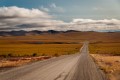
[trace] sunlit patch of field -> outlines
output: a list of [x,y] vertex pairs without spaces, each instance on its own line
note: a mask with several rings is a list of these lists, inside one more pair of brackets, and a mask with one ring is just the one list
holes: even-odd
[[104,43],[100,42],[98,43],[94,43],[90,44],[89,48],[90,52],[91,54],[92,52],[91,56],[95,59],[95,62],[99,65],[100,69],[104,71],[109,78],[111,80],[120,80],[120,75],[119,77],[120,73],[120,66],[119,68],[120,64],[120,43]]
[[91,54],[95,60],[95,61],[99,66],[100,69],[104,71],[109,78],[111,80],[120,80],[120,75],[119,77],[120,73],[120,56],[113,56],[109,55],[97,54]]
[[91,54],[105,54],[116,55],[120,55],[120,43],[92,43],[91,45],[90,43],[89,49]]
[[61,55],[72,54],[78,52],[82,44],[12,44],[8,43],[10,44],[0,44],[0,55],[8,57],[6,56],[42,56],[40,55],[47,56],[54,56]]
[[23,65],[31,62],[36,61],[47,59],[53,57],[57,57],[61,55],[66,55],[73,54],[79,52],[80,49],[82,45],[83,44],[75,43],[71,40],[72,41],[66,40],[54,40],[50,39],[52,40],[45,39],[45,40],[34,39],[27,37],[28,38],[24,37],[20,38],[22,37],[15,38],[17,37],[5,37],[0,39],[0,63],[1,61],[0,66],[0,71],[2,71],[6,70],[10,68],[10,69],[14,67]]
[[80,49],[82,45],[79,41],[77,42],[73,41],[75,40],[55,39],[41,39],[38,35],[37,37],[25,36],[15,36],[13,37],[4,37],[0,38],[0,71],[5,71],[10,68],[10,69],[17,66],[21,66],[28,63],[35,61],[38,61],[51,58],[52,57],[57,57],[61,55],[65,55],[74,54],[78,52],[79,52]]

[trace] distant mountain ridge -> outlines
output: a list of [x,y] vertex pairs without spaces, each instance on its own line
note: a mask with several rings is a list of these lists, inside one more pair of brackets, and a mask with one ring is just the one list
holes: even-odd
[[[57,31],[53,30],[43,31],[36,30],[30,31],[19,30],[21,31],[0,31],[0,36],[22,36],[31,35],[35,35],[48,34],[54,34],[63,33],[67,33],[78,32],[82,32],[80,31],[71,30],[65,31]],[[108,33],[115,33],[113,32],[105,32]],[[87,31],[90,32],[95,32],[93,31]],[[118,32],[120,31],[115,31]]]
[[47,33],[50,34],[55,34],[60,33],[73,32],[78,32],[73,30],[65,31],[56,31],[54,30],[42,31],[35,30],[31,31],[27,31],[21,30],[19,31],[0,31],[0,36],[19,36],[32,35],[38,35]]

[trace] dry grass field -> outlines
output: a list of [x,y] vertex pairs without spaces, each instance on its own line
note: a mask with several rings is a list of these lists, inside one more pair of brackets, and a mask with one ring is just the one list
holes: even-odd
[[120,43],[113,43],[107,42],[109,43],[94,43],[90,44],[89,48],[91,55],[95,60],[95,62],[99,65],[100,69],[104,71],[110,79],[111,80],[120,80],[120,75],[119,77],[120,73],[120,66],[119,68],[120,64]]
[[[104,33],[96,32],[66,32],[66,33],[48,34],[49,33],[39,35],[35,35],[17,36],[1,36],[0,39],[0,55],[7,56],[29,56],[34,55],[32,56],[41,55],[46,55],[51,56],[55,55],[68,54],[74,53],[78,51],[81,46],[80,42],[87,40],[91,42],[93,42],[94,43],[90,45],[90,49],[91,53],[103,53],[114,54],[116,55],[120,53],[119,46],[120,48],[120,44],[119,42],[120,38],[119,35],[120,33],[118,32],[111,33],[103,32]],[[101,42],[96,44],[95,43],[95,42]],[[110,42],[109,44],[105,42]]]
[[[45,43],[41,43],[41,41],[36,39],[29,39],[30,36],[27,36],[27,39],[25,36],[21,38],[21,35],[20,37],[16,36],[17,37],[13,36],[15,37],[4,37],[0,38],[0,71],[4,71],[10,68],[10,69],[14,67],[19,66],[35,61],[47,59],[53,57],[57,57],[61,55],[68,55],[73,54],[79,52],[80,48],[81,48],[82,44],[78,44],[69,42],[69,43],[64,42],[64,40],[60,42],[54,42],[54,40],[48,40],[43,42]],[[32,37],[34,38],[33,35]]]
[[[68,54],[74,53],[78,51],[81,46],[82,45],[78,43],[80,43],[87,40],[91,42],[103,42],[101,43],[108,42],[114,42],[106,45],[102,44],[91,44],[90,51],[93,51],[90,53],[108,53],[108,51],[111,55],[111,53],[115,54],[119,54],[120,51],[119,50],[120,45],[119,41],[120,39],[119,35],[120,33],[118,32],[113,33],[109,33],[91,32],[67,32],[65,33],[49,34],[47,33],[39,35],[35,35],[17,36],[1,36],[0,39],[0,55],[7,56],[22,56],[41,55],[46,55],[51,56],[55,55]],[[100,45],[103,47],[98,47],[98,45]],[[116,42],[118,43],[113,43]],[[105,49],[102,49],[103,48]]]
[[54,56],[61,55],[72,54],[78,52],[81,46],[81,44],[0,44],[0,55],[3,56],[7,56],[5,57],[10,56],[8,57],[13,56],[19,56],[17,57],[22,56]]
[[104,54],[115,55],[113,56],[117,55],[120,55],[120,43],[111,43],[113,42],[109,43],[111,42],[103,43],[99,42],[101,43],[94,43],[90,44],[89,48],[90,52],[90,53],[95,54]]
[[[104,58],[105,59],[106,57],[107,56],[112,56],[108,59],[112,59],[111,57],[116,55],[119,57],[115,59],[117,59],[119,58],[120,52],[120,34],[119,32],[113,33],[108,33],[90,32],[67,32],[67,33],[49,34],[34,35],[18,36],[0,36],[0,52],[1,60],[2,64],[0,64],[0,67],[12,67],[16,65],[18,66],[21,64],[25,64],[30,62],[34,59],[23,60],[19,59],[16,61],[11,61],[7,59],[2,60],[3,56],[4,58],[17,57],[25,57],[29,58],[33,57],[40,56],[40,60],[41,60],[41,56],[58,56],[62,55],[71,54],[78,52],[82,45],[81,42],[86,41],[90,41],[90,45],[89,47],[90,53],[97,55],[98,54],[106,55]],[[106,66],[102,66],[101,68],[106,70],[108,72],[112,70],[107,69],[107,67]],[[106,60],[103,60],[103,63],[107,63],[107,61]],[[98,58],[93,56],[95,59],[96,60],[100,59]],[[117,66],[116,64],[113,65]],[[102,56],[99,57],[101,58]],[[99,65],[101,65],[100,63]]]
[[120,80],[120,75],[119,77],[120,73],[120,56],[115,56],[100,54],[91,54],[95,60],[95,61],[99,66],[100,69],[104,71],[109,78],[111,80]]

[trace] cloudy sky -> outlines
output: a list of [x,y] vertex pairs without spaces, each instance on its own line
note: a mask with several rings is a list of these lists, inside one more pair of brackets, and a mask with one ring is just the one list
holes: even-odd
[[70,30],[89,31],[120,31],[120,0],[0,0],[0,31],[20,30],[39,30],[43,31],[50,30],[59,30],[57,31],[64,30],[62,31]]

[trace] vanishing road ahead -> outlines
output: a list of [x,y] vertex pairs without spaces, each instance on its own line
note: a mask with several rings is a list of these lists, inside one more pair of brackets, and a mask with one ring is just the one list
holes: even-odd
[[90,57],[88,49],[88,44],[86,41],[83,46],[80,50],[79,54],[69,55],[63,56],[56,58],[52,58],[48,60],[36,62],[31,64],[16,68],[13,69],[5,72],[1,72],[0,75],[0,80],[107,80],[104,74],[96,65],[91,57]]

